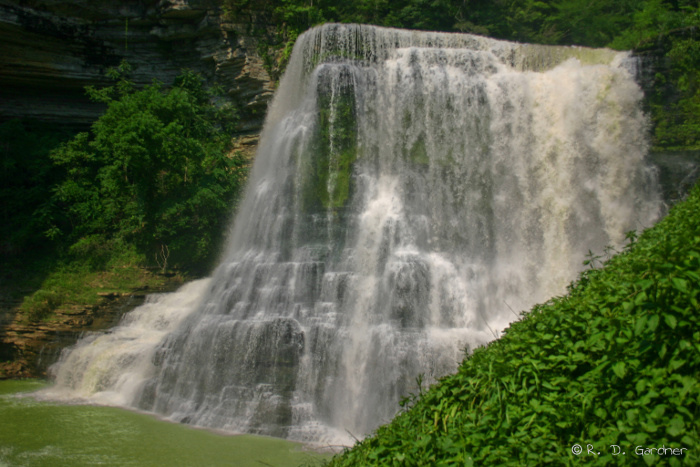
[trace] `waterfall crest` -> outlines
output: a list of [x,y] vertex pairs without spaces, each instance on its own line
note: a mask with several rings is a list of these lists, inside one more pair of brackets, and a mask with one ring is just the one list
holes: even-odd
[[471,35],[406,31],[358,25],[325,25],[308,31],[299,38],[267,118],[250,181],[222,261],[211,277],[136,309],[114,332],[80,341],[54,368],[58,391],[139,408],[196,425],[310,441],[348,442],[347,431],[360,438],[395,415],[400,398],[414,391],[418,374],[430,381],[455,370],[465,351],[488,342],[514,319],[514,314],[563,291],[580,270],[585,252],[623,243],[625,231],[650,226],[661,213],[654,172],[646,163],[648,125],[640,107],[642,94],[625,63],[628,55],[607,50],[515,44]]

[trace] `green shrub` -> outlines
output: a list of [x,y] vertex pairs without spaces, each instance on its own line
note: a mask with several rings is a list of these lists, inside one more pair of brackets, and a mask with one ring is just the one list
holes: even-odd
[[55,291],[40,289],[31,295],[25,298],[21,306],[21,308],[27,311],[26,315],[28,319],[34,321],[43,319],[50,314],[63,303],[62,299]]
[[111,74],[117,81],[116,85],[99,90],[88,88],[91,97],[108,105],[106,112],[93,125],[90,133],[82,133],[52,152],[51,160],[63,170],[64,177],[55,188],[53,199],[62,217],[53,229],[74,243],[74,252],[96,251],[94,239],[116,239],[133,244],[148,258],[163,263],[197,269],[206,268],[215,255],[233,200],[245,178],[245,160],[237,154],[228,154],[231,130],[236,118],[235,109],[211,105],[212,94],[204,87],[203,78],[192,72],[184,71],[169,90],[156,82],[139,90],[127,79],[130,68],[125,63]]

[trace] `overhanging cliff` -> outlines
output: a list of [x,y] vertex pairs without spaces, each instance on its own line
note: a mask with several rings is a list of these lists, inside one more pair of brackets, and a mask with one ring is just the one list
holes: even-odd
[[109,83],[105,71],[125,58],[133,67],[132,79],[138,84],[150,83],[155,78],[169,85],[184,67],[200,72],[208,81],[223,87],[227,97],[240,106],[244,114],[242,132],[257,133],[262,125],[267,104],[273,93],[274,83],[267,72],[257,51],[258,41],[246,34],[247,24],[227,22],[216,0],[124,0],[117,2],[102,0],[0,0],[0,107],[0,119],[25,118],[78,128],[88,127],[104,108],[85,97],[85,85],[105,85]]

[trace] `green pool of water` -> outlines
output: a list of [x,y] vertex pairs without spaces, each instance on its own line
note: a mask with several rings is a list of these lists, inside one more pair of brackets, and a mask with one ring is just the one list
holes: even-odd
[[162,421],[148,415],[110,407],[78,405],[67,405],[38,401],[30,397],[15,397],[19,393],[33,391],[44,387],[46,383],[39,381],[11,381],[0,381],[0,466],[205,466],[319,466],[331,456],[305,450],[298,444],[279,439],[245,435],[223,435],[182,425]]

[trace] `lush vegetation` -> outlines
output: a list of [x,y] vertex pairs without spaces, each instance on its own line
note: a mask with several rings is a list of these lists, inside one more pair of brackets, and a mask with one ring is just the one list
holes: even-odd
[[340,4],[331,0],[223,0],[223,6],[234,17],[246,16],[252,20],[250,24],[252,33],[262,33],[263,25],[273,26],[285,41],[292,39],[309,27],[326,22],[361,23],[400,28],[474,33],[504,39],[547,44],[573,44],[597,47],[610,46],[627,49],[636,47],[661,35],[680,28],[697,27],[700,20],[697,2],[690,0],[525,0],[521,1],[505,0],[361,0]]
[[[668,217],[636,239],[633,233],[628,234],[631,243],[602,268],[586,270],[569,288],[568,294],[532,308],[521,321],[512,324],[503,337],[467,356],[456,374],[447,377],[418,397],[404,402],[411,407],[354,448],[336,457],[330,465],[393,465],[400,466],[447,465],[530,465],[587,463],[637,465],[665,463],[672,465],[696,465],[700,460],[700,226],[700,186],[696,187],[688,200],[674,207]],[[639,448],[684,448],[683,455],[659,455],[657,451],[639,455]],[[581,456],[571,452],[576,444],[584,447]],[[599,266],[600,257],[590,258],[589,265]],[[601,455],[588,455],[588,443]]]
[[330,0],[223,0],[223,6],[232,16],[249,24],[251,33],[261,38],[260,51],[271,74],[278,78],[287,61],[294,42],[300,33],[312,26],[326,22],[352,22],[402,28],[475,33],[503,39],[533,43],[601,47],[606,46],[621,50],[654,48],[663,59],[657,76],[654,95],[649,97],[651,113],[654,124],[654,146],[668,149],[700,149],[700,75],[700,44],[696,36],[700,21],[700,6],[693,0],[546,0],[363,0],[341,3]]
[[[120,269],[137,266],[156,265],[164,272],[174,266],[196,274],[206,273],[217,253],[233,200],[245,178],[246,160],[229,150],[236,113],[230,106],[212,105],[213,92],[205,88],[202,77],[185,70],[168,89],[157,81],[138,90],[128,79],[129,66],[124,62],[119,68],[109,71],[116,84],[103,89],[87,88],[90,98],[106,104],[106,111],[92,126],[91,130],[72,137],[11,121],[0,126],[3,139],[3,255],[19,270],[31,269],[33,265],[50,273],[41,275],[43,282],[35,293],[25,298],[22,310],[30,317],[42,317],[58,306],[74,302],[88,304],[96,299],[97,282],[108,289],[122,289],[130,276],[137,283],[145,279],[141,273],[124,274]],[[14,282],[18,288],[36,286]],[[87,284],[91,290],[90,298],[84,296]],[[117,271],[106,279],[104,271]]]
[[181,283],[189,277],[183,272],[176,273],[160,274],[151,268],[143,267],[149,263],[132,245],[108,242],[94,249],[90,255],[60,254],[56,257],[40,258],[29,256],[24,264],[10,266],[23,268],[21,276],[9,283],[23,288],[14,291],[17,298],[22,298],[19,308],[21,318],[26,321],[33,321],[51,319],[57,310],[69,314],[100,304],[105,296],[116,296],[140,290],[156,291],[170,288]]
[[242,179],[244,162],[240,157],[227,155],[233,111],[228,108],[214,107],[200,77],[191,72],[184,72],[167,91],[157,82],[138,90],[122,75],[129,70],[125,64],[113,75],[120,81],[114,86],[99,90],[88,88],[91,98],[108,104],[107,111],[93,125],[91,133],[81,133],[51,153],[52,162],[64,170],[64,176],[54,191],[54,200],[59,206],[61,215],[46,233],[51,237],[67,235],[74,250],[89,251],[115,238],[137,246],[138,251],[164,264],[168,262],[191,267],[207,263],[216,251],[213,247],[220,234],[230,208],[230,202]]

